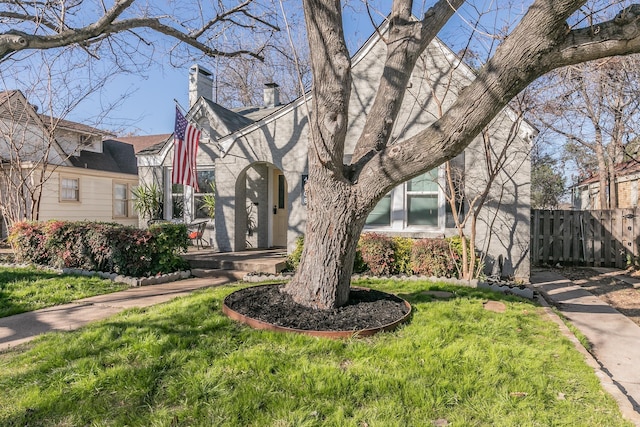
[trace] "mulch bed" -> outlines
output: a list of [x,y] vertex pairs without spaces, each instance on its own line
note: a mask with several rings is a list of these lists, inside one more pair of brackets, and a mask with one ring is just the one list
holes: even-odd
[[349,300],[347,304],[336,309],[326,310],[316,310],[308,308],[294,302],[290,296],[280,291],[284,285],[264,285],[242,289],[231,294],[224,300],[227,307],[245,316],[282,327],[312,331],[353,331],[378,328],[388,325],[399,320],[407,314],[408,310],[403,300],[393,295],[374,290],[352,288]]

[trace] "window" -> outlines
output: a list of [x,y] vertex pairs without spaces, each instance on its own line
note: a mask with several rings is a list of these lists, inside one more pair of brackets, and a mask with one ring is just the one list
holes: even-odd
[[80,147],[84,147],[85,146],[90,145],[91,141],[91,136],[89,135],[79,135],[78,139]]
[[391,222],[391,196],[392,195],[388,194],[382,198],[374,208],[372,212],[368,216],[366,220],[366,226],[390,226]]
[[130,185],[123,183],[114,183],[113,192],[113,217],[135,217],[135,211],[133,208],[132,188]]
[[197,179],[199,191],[200,192],[194,193],[194,214],[195,218],[209,218],[211,214],[210,211],[212,197],[214,197],[214,170],[197,170]]
[[181,184],[172,184],[171,189],[171,215],[173,219],[182,219],[184,214],[184,186]]
[[62,177],[60,181],[60,197],[61,201],[79,201],[79,178],[66,178]]
[[437,227],[439,214],[439,198],[438,169],[436,168],[407,182],[406,187],[406,194],[407,226],[424,226]]

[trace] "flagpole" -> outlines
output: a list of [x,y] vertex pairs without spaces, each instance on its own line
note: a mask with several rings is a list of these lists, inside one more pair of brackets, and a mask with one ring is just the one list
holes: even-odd
[[174,98],[174,101],[177,107],[181,110],[182,114],[186,117],[186,116],[188,113],[180,104],[176,98]]
[[[212,137],[210,132],[206,132],[204,128],[200,126],[196,121],[190,120],[189,122],[197,129],[203,134],[211,141],[213,141]],[[185,118],[185,120],[188,113],[188,111],[183,108],[180,104],[177,99],[174,98],[174,103],[175,101],[176,106],[181,112]]]

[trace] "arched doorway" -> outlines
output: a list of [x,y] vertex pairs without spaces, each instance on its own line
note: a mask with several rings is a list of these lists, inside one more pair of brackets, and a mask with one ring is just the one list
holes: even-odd
[[255,248],[278,248],[287,246],[289,213],[289,191],[287,181],[283,171],[273,164],[265,162],[257,162],[252,164],[239,174],[236,184],[235,205],[235,212],[236,250]]

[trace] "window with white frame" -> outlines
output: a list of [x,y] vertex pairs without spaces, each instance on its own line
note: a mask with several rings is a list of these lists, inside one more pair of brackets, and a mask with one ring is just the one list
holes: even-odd
[[439,216],[439,195],[438,170],[437,168],[412,179],[406,183],[406,210],[407,226],[420,226],[437,227]]
[[61,177],[60,182],[60,201],[79,201],[79,178]]
[[194,218],[209,218],[210,214],[209,210],[211,197],[214,197],[214,169],[201,169],[197,171],[198,192],[194,192]]
[[133,208],[132,186],[125,183],[119,183],[115,182],[113,188],[113,217],[118,218],[135,217],[135,211]]
[[441,194],[441,189],[439,173],[439,167],[410,180],[397,187],[382,198],[368,216],[366,222],[366,228],[386,228],[392,230],[400,230],[406,228],[435,229],[441,226],[440,216],[445,214],[443,203],[444,199]]

